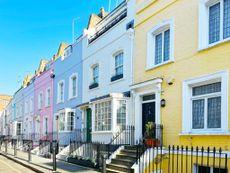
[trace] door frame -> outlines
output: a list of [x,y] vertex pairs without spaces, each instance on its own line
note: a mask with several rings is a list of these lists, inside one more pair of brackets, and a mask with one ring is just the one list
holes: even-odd
[[160,124],[161,122],[161,117],[160,113],[161,105],[160,107],[161,93],[161,88],[157,87],[155,89],[151,89],[140,92],[138,92],[134,93],[134,97],[135,113],[135,125],[136,129],[135,136],[135,140],[140,140],[142,137],[142,107],[143,99],[142,101],[143,96],[154,94],[155,94],[155,112],[156,110],[155,118],[155,122],[156,124]]
[[[156,105],[157,107],[156,100],[156,94],[155,93],[151,93],[153,94],[142,95],[141,98],[142,103],[141,104],[141,113],[142,111],[141,115],[142,121],[141,127],[142,133],[143,136],[143,105],[148,103],[152,103],[155,104],[155,119],[154,123],[156,123],[157,116],[156,118],[157,114],[156,116],[156,108],[157,110]],[[151,95],[154,94],[155,94],[155,99],[152,99],[147,101],[143,101],[143,96],[146,96]]]
[[[92,110],[90,107],[85,109],[86,113],[86,123],[85,121],[86,125],[85,123],[86,127],[86,140],[87,142],[91,142],[92,140]],[[91,116],[90,114],[91,118],[91,132],[90,129],[88,129],[88,116],[89,116],[88,112],[90,109],[91,113]]]

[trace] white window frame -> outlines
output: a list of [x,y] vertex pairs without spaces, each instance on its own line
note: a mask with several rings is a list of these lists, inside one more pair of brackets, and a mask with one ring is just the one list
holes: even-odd
[[[74,110],[68,110],[70,111],[66,111],[66,115],[64,116],[66,116],[65,129],[67,132],[71,132],[74,131],[75,127],[75,122],[76,114]],[[74,116],[73,119],[73,130],[71,131],[72,130],[68,130],[68,114],[71,113],[72,112]]]
[[[225,39],[223,37],[223,0],[200,0],[199,7],[199,44],[198,51],[209,48],[224,42],[230,41],[230,37]],[[216,42],[209,44],[209,7],[216,4],[216,3],[220,2],[220,40]]]
[[[182,124],[182,134],[202,134],[223,133],[227,133],[228,131],[228,72],[226,71],[221,71],[216,73],[198,77],[193,79],[185,80],[183,83],[183,94],[182,92],[183,98],[183,108],[182,106],[183,111]],[[215,83],[216,82],[221,82],[221,128],[219,129],[192,129],[192,103],[191,97],[192,91],[192,87],[202,85],[213,83]]]
[[[69,99],[72,99],[78,97],[78,74],[77,73],[73,73],[69,78]],[[75,96],[73,96],[73,78],[76,77],[76,92],[75,90],[76,94]]]
[[[149,70],[165,64],[167,64],[174,61],[174,28],[173,21],[172,19],[170,20],[164,21],[155,26],[151,29],[148,31],[147,36],[147,55],[146,66],[146,70]],[[156,35],[157,35],[167,30],[170,29],[170,43],[169,56],[169,60],[163,62],[158,64],[155,64],[155,39]],[[161,50],[164,51],[164,49]]]
[[43,91],[39,92],[38,97],[38,109],[41,110],[43,105],[43,92],[41,92]]
[[[57,96],[57,103],[64,103],[65,98],[64,100],[65,96],[64,98],[65,94],[65,84],[64,80],[60,80],[58,83],[58,84],[57,88],[58,86],[57,91],[58,89]],[[61,100],[61,91],[60,84],[63,83],[63,97]]]
[[[44,116],[43,121],[43,130],[44,128],[43,134],[46,135],[46,129],[47,131],[47,135],[49,132],[49,120],[47,116]],[[47,121],[47,130],[46,127],[46,119]]]
[[[123,74],[122,72],[124,78],[124,51],[120,50],[122,51],[118,51],[118,52],[114,54],[113,58],[114,66],[114,76],[117,75],[116,72],[116,68],[118,68],[122,66],[123,70]],[[123,54],[123,61],[122,65],[121,65],[117,67],[116,66],[116,56],[121,55],[119,54]]]
[[[93,131],[94,133],[103,132],[109,132],[113,131],[113,128],[114,124],[113,126],[114,120],[113,121],[114,117],[114,103],[113,99],[109,98],[110,99],[104,99],[94,103],[93,106],[93,113],[92,111],[93,119],[92,123]],[[101,104],[106,102],[111,102],[111,119],[110,130],[98,130],[98,126],[96,130],[96,128],[97,124],[96,126],[96,104]]]
[[99,63],[97,63],[91,66],[91,84],[90,85],[95,83],[94,80],[95,76],[94,75],[94,70],[97,65],[98,68],[98,77],[97,75],[98,81],[98,85],[99,83],[99,79],[100,73],[99,75],[100,71],[100,68]]
[[[46,90],[45,102],[45,106],[48,107],[51,105],[51,89],[49,86]],[[48,91],[50,91],[49,95],[48,92]]]

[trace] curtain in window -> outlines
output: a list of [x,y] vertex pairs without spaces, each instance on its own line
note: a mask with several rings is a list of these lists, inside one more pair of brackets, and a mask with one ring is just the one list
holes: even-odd
[[155,39],[155,63],[156,65],[162,63],[162,33],[158,35],[157,35]]
[[230,0],[224,0],[224,23],[223,27],[224,39],[230,37]]
[[204,128],[204,102],[205,104],[204,99],[199,99],[201,100],[194,100],[192,104],[192,109],[193,125],[193,129],[200,129]]
[[212,98],[209,98],[208,101],[208,128],[221,128],[221,97],[216,97]]
[[213,43],[220,40],[220,3],[218,3],[214,5],[209,8],[209,44]]
[[170,30],[168,30],[164,32],[164,61],[168,61],[170,56]]

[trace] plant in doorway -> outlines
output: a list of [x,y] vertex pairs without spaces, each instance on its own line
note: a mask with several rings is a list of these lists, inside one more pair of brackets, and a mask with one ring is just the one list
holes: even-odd
[[147,146],[148,147],[155,147],[159,145],[159,141],[155,138],[155,124],[152,122],[147,122],[149,123],[145,124],[145,143]]

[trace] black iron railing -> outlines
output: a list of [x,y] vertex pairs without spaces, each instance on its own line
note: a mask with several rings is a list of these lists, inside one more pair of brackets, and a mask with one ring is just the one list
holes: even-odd
[[135,143],[135,127],[133,126],[125,126],[121,128],[112,138],[110,144],[113,145],[113,144],[118,145],[134,145]]
[[148,147],[144,145],[137,145],[137,155],[136,170],[140,172],[150,173],[155,172],[164,173],[162,172],[171,173],[212,173],[228,173],[228,157],[227,153],[223,152],[221,148],[217,150],[215,147],[211,149],[211,148],[198,147],[194,147],[172,146],[165,147],[161,146],[153,147]]

